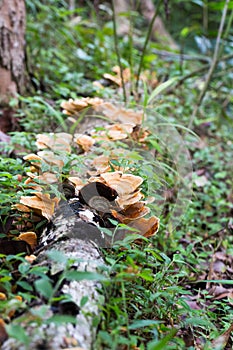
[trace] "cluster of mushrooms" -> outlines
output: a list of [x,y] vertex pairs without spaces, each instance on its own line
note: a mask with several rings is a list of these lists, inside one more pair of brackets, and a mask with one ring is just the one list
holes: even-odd
[[[73,187],[73,194],[68,197],[68,203],[80,202],[80,213],[87,209],[100,217],[99,222],[95,223],[100,228],[105,226],[109,228],[109,222],[113,221],[126,226],[130,229],[125,229],[124,235],[135,233],[147,237],[153,236],[158,231],[159,225],[159,219],[154,216],[144,218],[150,211],[141,189],[143,179],[139,176],[133,175],[128,167],[122,167],[118,162],[120,150],[124,155],[125,151],[116,146],[116,141],[127,142],[131,140],[144,143],[149,132],[141,127],[144,119],[143,112],[116,106],[99,98],[83,98],[75,100],[70,99],[61,104],[63,111],[71,122],[75,123],[84,109],[91,109],[93,114],[104,116],[104,123],[102,127],[94,128],[83,133],[77,133],[73,135],[64,132],[58,133],[38,134],[36,144],[39,151],[35,154],[28,154],[23,158],[30,163],[30,170],[27,174],[28,178],[24,182],[32,191],[32,195],[22,196],[20,202],[13,206],[26,218],[33,214],[37,219],[43,217],[49,221],[52,220],[55,210],[59,205],[62,196],[58,196],[56,191],[52,192],[52,188],[61,188],[60,184],[65,182]],[[73,151],[85,156],[89,169],[86,178],[82,178],[71,171],[69,175],[64,178],[63,169],[66,160]],[[34,249],[37,241],[37,233],[30,231],[21,233],[21,238],[29,243]],[[100,150],[107,150],[101,154]],[[76,213],[82,218],[82,214]]]

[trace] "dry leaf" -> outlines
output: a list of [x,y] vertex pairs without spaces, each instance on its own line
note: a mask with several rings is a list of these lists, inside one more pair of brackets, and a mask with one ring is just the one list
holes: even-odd
[[150,70],[144,70],[140,75],[140,79],[145,82],[153,91],[159,84],[159,82],[157,78],[156,73],[155,71],[151,72]]
[[[126,68],[124,69],[123,70],[123,76],[125,79],[125,81],[129,81],[131,76],[130,72],[130,68]],[[120,67],[116,65],[116,67],[115,65],[112,69],[112,71],[115,73],[119,76],[121,75],[121,71]]]
[[18,240],[22,240],[26,242],[31,246],[32,250],[34,250],[36,248],[37,244],[37,236],[35,232],[29,232],[31,231],[22,233],[18,236]]
[[209,183],[209,182],[206,176],[204,175],[200,176],[198,176],[195,180],[194,178],[194,183],[195,183],[197,187],[203,187]]
[[223,350],[226,346],[229,340],[230,335],[233,330],[233,325],[231,325],[224,333],[217,338],[215,339],[211,342],[212,348],[214,350]]
[[225,263],[223,261],[217,260],[215,262],[214,260],[213,267],[213,271],[218,273],[222,273],[226,272],[227,267]]
[[0,345],[8,339],[8,335],[5,328],[5,323],[3,319],[1,317],[0,319]]

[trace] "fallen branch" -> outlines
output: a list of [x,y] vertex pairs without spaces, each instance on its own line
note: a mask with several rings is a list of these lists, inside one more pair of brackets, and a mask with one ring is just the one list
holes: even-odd
[[206,62],[210,63],[211,59],[209,57],[201,55],[192,55],[180,53],[176,53],[164,50],[154,49],[152,49],[152,53],[171,61],[177,60],[181,60],[194,61]]
[[[201,67],[191,72],[177,80],[173,87],[174,88],[182,84],[188,79],[196,76],[197,75],[206,71],[210,68],[210,64],[206,64]],[[233,54],[229,54],[227,55],[226,55],[221,58],[219,58],[219,62],[222,62],[227,61],[233,58]],[[225,72],[219,72],[222,74],[226,74],[226,70],[223,71]],[[216,73],[215,76],[218,76],[219,73]],[[232,69],[231,67],[230,69]]]
[[[99,316],[99,306],[104,299],[97,290],[101,288],[100,283],[95,280],[90,280],[87,273],[83,278],[80,273],[80,281],[64,279],[57,293],[57,297],[67,294],[71,296],[72,302],[61,303],[55,308],[52,303],[47,309],[42,324],[33,321],[40,308],[44,303],[44,298],[42,295],[37,297],[36,304],[25,314],[11,321],[13,325],[21,325],[30,340],[30,344],[21,345],[22,343],[13,338],[8,339],[2,346],[2,350],[13,350],[39,349],[45,349],[56,350],[77,346],[85,350],[91,349],[96,335],[96,326],[93,325],[93,319]],[[53,219],[51,229],[45,229],[42,236],[43,245],[39,254],[36,260],[37,264],[49,266],[49,274],[51,279],[57,279],[59,275],[63,272],[64,266],[60,263],[48,259],[48,252],[52,249],[73,260],[73,266],[68,267],[70,271],[82,272],[96,274],[99,266],[104,264],[103,260],[96,246],[93,242],[97,240],[100,233],[96,227],[84,222],[76,215],[72,211],[66,204],[59,209]],[[75,318],[75,322],[67,322],[60,324],[52,321],[53,317],[59,315],[70,315]],[[87,299],[85,305],[81,306],[83,298]]]
[[[42,151],[24,156],[24,160],[29,161],[34,172],[29,172],[25,182],[32,191],[31,196],[21,196],[20,202],[14,205],[14,210],[18,210],[26,221],[32,213],[41,219],[46,218],[50,223],[39,238],[39,247],[35,252],[36,259],[32,268],[46,268],[38,274],[29,271],[24,281],[35,298],[28,302],[21,301],[20,310],[5,328],[10,338],[3,343],[2,350],[46,349],[57,350],[77,346],[87,350],[92,348],[100,315],[99,308],[104,299],[100,292],[101,286],[99,281],[107,278],[97,271],[104,262],[97,247],[111,247],[114,242],[124,239],[129,233],[126,224],[130,230],[130,234],[134,233],[149,238],[158,231],[159,221],[158,217],[143,218],[150,212],[140,188],[144,178],[126,172],[116,164],[110,162],[118,157],[114,152],[115,140],[128,140],[134,137],[135,141],[147,136],[146,130],[141,127],[143,116],[142,112],[118,107],[97,98],[84,98],[75,100],[63,101],[62,106],[76,126],[76,118],[83,109],[93,105],[94,112],[109,118],[113,122],[98,130],[92,129],[91,124],[94,120],[96,125],[100,119],[93,117],[82,122],[89,134],[50,133],[37,135],[36,146]],[[64,159],[68,158],[76,145],[77,153],[85,154],[85,160],[90,160],[84,171],[83,179],[72,173],[61,182],[58,181],[63,173]],[[37,232],[22,232],[14,242],[18,243],[22,240],[33,249],[36,244]],[[99,156],[99,146],[104,139],[104,146],[111,152],[111,158]],[[4,250],[9,242],[6,240],[2,253],[9,254]],[[13,334],[16,328],[19,336]],[[64,195],[58,196],[59,190]],[[122,226],[117,232],[118,224]],[[95,158],[91,162],[91,154]],[[127,117],[131,124],[127,123]],[[126,123],[120,123],[123,119]],[[67,317],[72,316],[71,320]]]

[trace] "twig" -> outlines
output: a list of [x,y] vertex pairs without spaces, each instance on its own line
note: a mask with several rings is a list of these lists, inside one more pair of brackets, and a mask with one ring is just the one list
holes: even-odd
[[232,73],[233,71],[233,67],[228,67],[228,68],[216,73],[214,73],[214,77],[215,79],[223,76],[226,76],[227,73]]
[[195,107],[192,115],[189,122],[188,128],[191,129],[192,125],[197,113],[200,106],[204,98],[211,80],[213,74],[215,69],[218,62],[220,49],[220,45],[223,29],[225,22],[227,12],[229,3],[230,0],[226,0],[222,14],[222,15],[217,37],[216,42],[214,53],[211,65],[208,72],[204,86],[202,90],[199,95],[197,103]]
[[197,74],[201,73],[209,68],[209,65],[205,65],[201,67],[186,75],[185,75],[177,81],[177,82],[173,87],[173,88],[179,85],[180,85],[186,80],[192,77],[197,75]]
[[[186,75],[185,75],[177,81],[177,82],[173,87],[173,88],[179,85],[180,85],[186,80],[200,73],[201,73],[209,68],[209,64],[205,64],[205,65],[197,69],[192,72],[191,72]],[[224,56],[217,61],[222,62],[223,62],[233,58],[233,54],[229,54]],[[217,76],[217,75],[218,74],[214,75]]]
[[[226,30],[225,31],[223,35],[223,40],[227,38],[231,29],[232,25],[233,17],[233,8],[230,14],[229,19]],[[224,44],[222,44],[220,48],[219,57],[220,57],[222,53],[224,48]]]
[[[130,88],[130,93],[132,93],[134,89],[134,76],[133,71],[134,65],[133,48],[133,17],[131,13],[131,11],[129,11],[129,23],[130,23],[128,39],[129,41],[129,54],[130,72],[131,81]],[[132,0],[130,0],[130,7],[133,8],[133,5]]]
[[171,60],[180,60],[180,59],[182,55],[182,60],[193,61],[197,61],[210,63],[211,59],[207,56],[201,55],[195,55],[183,54],[167,51],[166,50],[152,49],[152,53],[153,53],[159,56],[167,58]]
[[148,43],[152,32],[153,26],[155,20],[158,15],[159,8],[162,2],[162,0],[160,0],[158,3],[156,10],[152,19],[149,26],[146,37],[143,48],[142,53],[140,59],[140,61],[137,74],[136,87],[136,91],[137,93],[139,82],[140,76],[142,68],[143,61],[145,54],[147,46]]
[[120,68],[120,74],[122,83],[123,93],[123,98],[125,103],[127,102],[127,98],[125,84],[123,73],[123,67],[122,67],[120,54],[118,46],[118,39],[117,35],[116,20],[116,15],[115,11],[114,0],[112,0],[113,19],[113,23],[114,41],[117,58],[118,64]]

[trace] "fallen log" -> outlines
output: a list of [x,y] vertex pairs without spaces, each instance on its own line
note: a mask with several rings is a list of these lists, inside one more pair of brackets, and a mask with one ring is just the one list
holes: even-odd
[[[99,316],[99,305],[103,304],[104,298],[99,292],[101,285],[95,278],[98,268],[104,264],[103,260],[97,245],[99,238],[101,241],[101,233],[96,227],[83,221],[76,215],[72,211],[67,204],[65,204],[58,209],[49,228],[45,229],[42,235],[42,244],[36,260],[36,265],[48,266],[49,270],[47,274],[52,279],[59,279],[59,275],[63,273],[65,267],[62,261],[53,261],[48,259],[48,252],[52,250],[73,261],[70,265],[68,275],[71,270],[74,280],[64,278],[56,295],[57,299],[63,295],[70,295],[70,301],[60,302],[56,307],[53,303],[47,308],[45,313],[41,319],[42,324],[38,325],[38,320],[33,320],[43,306],[44,302],[44,295],[37,295],[36,305],[32,307],[25,314],[20,316],[12,321],[13,325],[21,324],[29,340],[24,346],[21,342],[13,338],[6,340],[2,346],[2,350],[9,350],[44,349],[54,350],[77,347],[81,349],[92,349],[94,340],[96,335],[96,320]],[[60,324],[52,321],[53,317],[59,315],[69,315],[74,317],[74,322],[67,322]],[[76,271],[81,273],[75,276]],[[84,299],[86,304],[82,305]],[[95,319],[95,325],[92,324]]]
[[[49,223],[39,238],[39,245],[35,253],[36,259],[32,266],[33,274],[29,268],[25,281],[33,297],[21,304],[20,308],[5,327],[6,332],[9,338],[4,341],[1,350],[25,350],[32,349],[55,350],[72,348],[89,350],[93,349],[98,325],[101,318],[100,309],[104,302],[104,297],[101,292],[101,280],[107,279],[106,273],[99,273],[106,268],[99,247],[111,247],[114,242],[123,240],[129,233],[151,238],[159,229],[159,221],[158,217],[143,218],[150,212],[140,187],[144,180],[139,176],[126,172],[118,165],[110,162],[117,158],[114,146],[115,140],[124,140],[129,142],[129,136],[137,140],[148,134],[141,126],[143,117],[141,112],[114,106],[99,99],[84,98],[80,100],[70,100],[62,104],[68,115],[76,116],[78,112],[89,105],[97,104],[97,112],[112,119],[112,122],[99,130],[91,130],[90,123],[96,121],[94,116],[82,123],[85,130],[89,130],[89,134],[78,134],[54,133],[37,135],[37,147],[44,150],[24,157],[32,165],[26,182],[32,190],[31,196],[21,196],[20,203],[14,204],[14,209],[19,211],[26,221],[33,214],[37,222],[46,217]],[[72,173],[58,184],[64,163],[62,155],[69,158],[72,143],[78,146],[87,161],[91,152],[96,156],[90,165],[95,171],[89,172],[88,166],[85,168],[90,177],[83,180]],[[99,154],[99,144],[104,140],[111,154],[110,158]],[[37,237],[36,232],[22,232],[14,242],[19,243],[22,236]],[[53,186],[57,187],[55,193],[50,193]],[[64,195],[56,197],[60,189]],[[122,225],[117,232],[117,224]],[[7,335],[2,331],[2,337]],[[46,171],[49,165],[50,172]]]

